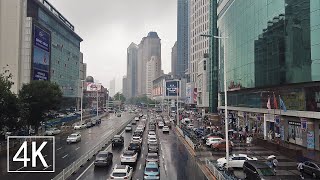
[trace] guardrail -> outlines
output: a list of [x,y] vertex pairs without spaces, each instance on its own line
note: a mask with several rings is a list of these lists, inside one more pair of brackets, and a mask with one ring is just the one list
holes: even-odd
[[190,145],[193,150],[194,150],[194,144],[192,140],[186,135],[185,134],[185,139],[189,145]]
[[83,155],[77,160],[68,166],[69,167],[64,168],[62,172],[61,172],[53,178],[51,179],[54,180],[64,180],[71,176],[73,174],[81,167],[85,164],[92,158],[101,150],[108,144],[110,143],[114,135],[118,134],[121,130],[125,128],[128,123],[129,122],[133,119],[131,117],[129,120],[124,123],[123,124],[122,126],[108,136],[109,137],[103,140],[97,145],[89,151]]
[[176,127],[176,128],[183,137],[184,135],[184,134],[182,130],[177,126]]
[[217,168],[209,159],[205,158],[205,161],[206,165],[212,173],[216,178],[218,180],[226,180],[229,179],[225,177],[222,172],[217,169]]

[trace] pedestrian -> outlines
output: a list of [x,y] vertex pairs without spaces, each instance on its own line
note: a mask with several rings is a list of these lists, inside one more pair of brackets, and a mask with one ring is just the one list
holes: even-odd
[[298,170],[300,171],[300,175],[301,179],[304,179],[304,172],[303,167],[303,163],[299,163],[298,166]]

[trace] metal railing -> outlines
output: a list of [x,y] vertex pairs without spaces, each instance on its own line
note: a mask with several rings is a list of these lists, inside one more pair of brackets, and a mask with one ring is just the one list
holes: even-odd
[[63,169],[60,173],[53,178],[51,179],[54,180],[64,180],[71,176],[72,174],[76,173],[77,170],[85,164],[92,158],[101,150],[108,144],[110,143],[114,135],[118,134],[121,130],[125,128],[126,126],[133,118],[129,118],[129,120],[123,123],[121,127],[120,127],[115,131],[109,135],[106,139],[102,140],[99,144],[94,147],[89,151],[83,155],[82,156],[67,167]]
[[208,159],[206,157],[205,161],[206,165],[214,176],[215,176],[217,180],[226,180],[229,178],[226,178],[222,172],[218,170],[214,163],[213,163]]
[[189,145],[190,145],[193,150],[194,150],[194,146],[195,148],[193,141],[186,135],[185,134],[185,139]]

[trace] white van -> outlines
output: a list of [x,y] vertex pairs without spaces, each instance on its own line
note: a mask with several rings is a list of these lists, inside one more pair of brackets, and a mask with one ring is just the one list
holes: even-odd
[[206,140],[206,145],[210,147],[211,145],[217,143],[223,139],[219,137],[208,137]]

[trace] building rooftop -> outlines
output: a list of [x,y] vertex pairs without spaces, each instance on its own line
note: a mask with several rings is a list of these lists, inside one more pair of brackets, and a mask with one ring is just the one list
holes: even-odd
[[150,32],[149,32],[147,37],[154,38],[159,38],[158,34],[156,33],[158,32],[154,32],[152,31]]

